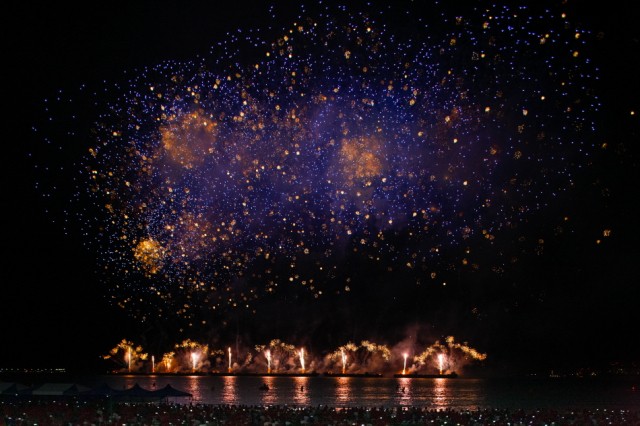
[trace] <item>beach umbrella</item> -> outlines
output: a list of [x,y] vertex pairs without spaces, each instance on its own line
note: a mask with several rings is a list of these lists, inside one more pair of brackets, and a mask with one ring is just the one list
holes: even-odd
[[138,383],[135,383],[131,388],[124,390],[120,391],[119,394],[120,396],[135,397],[147,397],[152,396],[153,392],[149,390],[144,389],[140,387]]
[[70,395],[70,396],[83,394],[84,393],[90,391],[90,388],[80,385],[72,383],[46,383],[34,389],[33,390],[32,395],[51,396],[55,396]]
[[92,396],[110,396],[119,395],[122,391],[111,388],[108,384],[105,383],[93,389],[85,395]]
[[153,395],[153,392],[142,388],[136,382],[131,388],[121,391],[117,394],[113,396],[119,400],[124,400],[141,402],[150,401],[158,398]]
[[153,395],[160,398],[175,397],[190,397],[194,396],[190,393],[178,390],[174,388],[169,384],[168,384],[163,388],[152,392]]
[[18,395],[18,394],[22,395],[31,393],[32,389],[28,386],[15,382],[0,382],[0,394],[7,395]]

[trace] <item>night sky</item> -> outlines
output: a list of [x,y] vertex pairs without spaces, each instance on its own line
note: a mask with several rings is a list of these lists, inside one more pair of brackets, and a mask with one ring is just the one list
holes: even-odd
[[[6,31],[4,140],[5,150],[5,250],[0,307],[3,346],[0,367],[32,368],[105,369],[102,357],[124,337],[159,355],[187,337],[221,348],[238,343],[248,347],[276,339],[328,353],[350,341],[370,340],[392,346],[413,338],[422,348],[451,335],[488,355],[482,369],[503,374],[564,371],[640,361],[637,271],[639,227],[637,217],[639,54],[636,23],[627,10],[610,2],[596,10],[584,10],[578,2],[535,2],[507,27],[535,15],[528,29],[542,35],[559,30],[558,45],[568,39],[561,31],[582,33],[579,59],[591,77],[583,79],[560,67],[570,63],[554,55],[554,72],[577,79],[565,106],[558,84],[535,57],[543,48],[497,39],[512,50],[501,51],[526,77],[512,79],[506,65],[496,66],[497,79],[488,79],[489,71],[468,74],[473,37],[483,40],[481,9],[502,10],[485,2],[463,2],[459,10],[424,2],[393,2],[393,8],[356,3],[343,12],[334,1],[308,7],[257,2],[126,3],[45,5],[39,8],[16,7]],[[325,52],[318,36],[277,43],[309,15],[327,29],[361,21],[364,12],[371,12],[383,47],[366,57],[375,41],[365,27],[333,37]],[[180,148],[182,133],[196,130],[218,141],[231,141],[214,160],[202,163],[201,145]],[[216,82],[216,75],[234,76],[254,86],[244,123],[231,120],[243,98],[238,83]],[[283,160],[282,169],[309,184],[286,182],[276,173],[280,152],[298,147],[275,141],[281,136],[300,143],[300,160]],[[162,91],[183,96],[169,100],[179,112],[160,127],[154,120],[161,102],[150,103]],[[262,117],[268,117],[262,140],[243,152],[239,147]],[[171,80],[171,74],[191,78],[204,63],[212,74],[198,79],[199,89]],[[344,84],[323,110],[316,102],[291,100],[332,95],[323,82]],[[252,154],[268,169],[254,184],[246,174]],[[522,203],[498,194],[487,207],[480,198],[521,186]],[[370,218],[358,210],[359,187],[371,199]],[[526,146],[542,165],[522,166],[519,159]],[[309,232],[306,236],[278,227],[292,219]],[[188,233],[195,227],[219,236],[213,243]],[[396,81],[408,57],[409,91]],[[155,93],[135,94],[145,102],[132,103],[132,94],[156,81]],[[318,225],[331,217],[352,225],[351,229]],[[546,106],[526,96],[537,90],[548,90]],[[145,189],[133,195],[122,195],[129,179]],[[267,41],[255,50],[233,36]],[[288,44],[301,59],[290,66],[285,57]],[[304,56],[316,67],[306,80],[302,73]],[[294,104],[300,121],[317,132],[296,131]],[[273,59],[269,76],[248,69],[259,63],[265,70]],[[457,15],[469,20],[467,29],[454,29]],[[167,77],[151,68],[170,60]],[[583,112],[584,127],[573,133],[578,113]],[[217,120],[218,130],[210,135],[201,129]],[[123,149],[134,139],[135,159]],[[245,48],[230,59],[222,57],[238,46]],[[444,83],[447,68],[459,77]],[[91,169],[108,177],[91,180]],[[296,195],[313,207],[295,205]],[[414,113],[412,100],[426,106]],[[107,201],[104,190],[119,194]],[[103,146],[94,159],[88,151]],[[237,229],[224,233],[231,220]],[[524,134],[516,129],[528,119]],[[179,148],[167,147],[172,136]],[[560,185],[557,195],[547,186]],[[196,282],[207,288],[192,291]]]

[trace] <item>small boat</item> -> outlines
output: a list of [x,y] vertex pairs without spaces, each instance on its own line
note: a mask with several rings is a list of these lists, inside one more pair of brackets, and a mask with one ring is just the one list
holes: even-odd
[[259,390],[268,391],[270,389],[268,385],[267,384],[263,384],[263,385],[259,387]]

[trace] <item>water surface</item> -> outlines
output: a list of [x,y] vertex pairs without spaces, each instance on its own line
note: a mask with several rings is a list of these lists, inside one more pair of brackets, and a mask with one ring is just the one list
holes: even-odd
[[[115,389],[129,388],[136,383],[146,389],[158,389],[170,383],[174,388],[193,394],[193,400],[183,399],[175,401],[211,404],[250,405],[281,405],[346,407],[377,407],[418,406],[432,409],[513,408],[535,409],[539,408],[638,409],[640,405],[640,392],[632,380],[577,379],[470,379],[360,378],[296,377],[146,376],[108,375],[96,378],[96,384],[107,383]],[[258,388],[265,382],[271,388],[266,392]]]

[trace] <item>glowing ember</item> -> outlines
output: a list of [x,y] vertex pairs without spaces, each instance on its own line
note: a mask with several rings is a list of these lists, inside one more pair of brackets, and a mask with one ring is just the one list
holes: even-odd
[[[84,214],[88,229],[96,229],[96,247],[101,247],[100,276],[112,287],[112,302],[145,321],[170,315],[195,328],[201,317],[237,309],[258,309],[261,297],[276,292],[314,299],[337,293],[333,287],[336,270],[348,283],[345,293],[369,286],[352,268],[345,268],[349,258],[386,273],[384,283],[424,284],[410,291],[427,295],[443,274],[508,273],[519,258],[543,251],[521,236],[549,220],[548,207],[556,197],[568,197],[595,149],[590,142],[594,121],[586,112],[597,109],[598,101],[591,88],[596,78],[593,65],[579,52],[596,35],[581,30],[578,40],[564,30],[565,21],[556,18],[553,9],[529,15],[521,7],[488,7],[455,16],[447,13],[425,33],[407,30],[405,36],[385,30],[384,12],[370,14],[336,9],[319,16],[304,16],[295,28],[270,40],[255,34],[221,42],[210,54],[189,63],[166,62],[136,73],[111,99],[101,101],[111,109],[97,120],[96,140],[81,167],[86,187],[77,190],[79,200],[87,194],[102,214]],[[536,33],[544,28],[552,35],[542,46]],[[485,260],[503,257],[509,262]],[[239,281],[251,291],[239,290]]]

